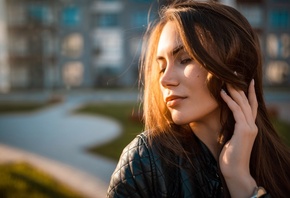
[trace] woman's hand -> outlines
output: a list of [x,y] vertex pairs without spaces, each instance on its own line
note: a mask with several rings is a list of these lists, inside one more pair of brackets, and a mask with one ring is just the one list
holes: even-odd
[[254,142],[258,132],[258,129],[255,123],[257,112],[258,105],[255,92],[254,83],[253,79],[250,84],[248,94],[248,99],[242,90],[239,90],[230,85],[227,85],[229,95],[227,95],[225,91],[221,90],[221,96],[228,106],[233,113],[234,118],[236,123],[235,124],[233,135],[231,139],[227,142],[223,148],[219,158],[219,162],[222,173],[225,179],[232,198],[241,197],[250,197],[254,191],[255,187],[257,186],[255,181],[250,174],[249,166],[251,153]]

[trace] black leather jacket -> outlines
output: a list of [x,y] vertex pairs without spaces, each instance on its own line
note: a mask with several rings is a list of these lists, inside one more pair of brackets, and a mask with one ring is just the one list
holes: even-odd
[[[214,198],[223,197],[223,192],[222,183],[218,173],[217,163],[206,146],[194,136],[194,137],[199,145],[198,150],[189,145],[190,150],[189,151],[193,153],[191,163],[185,158],[168,151],[164,151],[162,156],[155,148],[155,142],[149,147],[146,132],[139,135],[124,149],[115,171],[113,173],[107,195],[107,197],[127,197],[138,198],[140,197],[147,198],[159,197],[157,198],[168,197],[177,198],[185,197],[192,198],[196,197],[201,198],[205,197],[210,198]],[[169,159],[172,163],[168,163],[168,159]],[[163,157],[166,156],[167,160]]]

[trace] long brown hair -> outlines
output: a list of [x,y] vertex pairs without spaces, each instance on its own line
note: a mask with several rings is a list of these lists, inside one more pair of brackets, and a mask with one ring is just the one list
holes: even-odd
[[210,74],[207,83],[209,90],[218,103],[221,109],[221,118],[227,118],[221,120],[222,130],[220,134],[220,143],[224,144],[231,138],[234,128],[235,121],[230,110],[220,96],[220,91],[224,86],[225,82],[231,84],[243,90],[247,94],[248,87],[251,80],[255,79],[255,89],[259,106],[256,121],[257,126],[259,131],[255,141],[251,156],[250,167],[251,173],[258,185],[264,186],[274,197],[284,197],[290,194],[290,170],[288,166],[290,165],[290,153],[289,148],[285,146],[274,129],[269,119],[263,97],[262,76],[262,57],[258,37],[246,19],[236,9],[214,2],[176,1],[161,10],[159,20],[149,28],[144,40],[145,48],[141,64],[142,68],[142,80],[144,80],[144,102],[143,100],[145,128],[149,131],[149,139],[158,141],[164,147],[177,153],[184,152],[180,141],[191,132],[188,125],[182,126],[178,126],[173,123],[169,112],[162,99],[162,95],[159,85],[159,76],[158,67],[156,61],[156,53],[159,37],[164,26],[169,20],[175,23],[185,48],[189,54],[197,60]]

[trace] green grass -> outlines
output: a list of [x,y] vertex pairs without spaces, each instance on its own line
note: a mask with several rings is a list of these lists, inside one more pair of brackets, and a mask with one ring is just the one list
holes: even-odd
[[290,147],[290,124],[284,121],[282,121],[278,119],[272,119],[272,124],[273,122],[274,127],[280,135],[281,137],[288,146]]
[[3,198],[69,198],[73,197],[76,198],[81,198],[82,196],[76,192],[75,192],[63,184],[57,181],[50,176],[37,169],[26,163],[14,163],[10,164],[0,164],[0,197]]
[[[143,130],[142,124],[132,120],[130,117],[132,115],[132,111],[138,111],[138,106],[135,104],[125,103],[127,104],[117,103],[111,103],[107,104],[90,104],[83,107],[76,112],[81,113],[88,113],[94,115],[104,115],[115,119],[120,122],[123,127],[121,136],[111,142],[100,146],[92,147],[88,150],[94,153],[102,155],[115,160],[118,160],[123,149],[135,136]],[[290,124],[277,119],[273,119],[274,126],[280,135],[284,140],[286,144],[290,146]]]
[[120,123],[122,127],[122,134],[116,139],[106,144],[96,147],[92,147],[88,149],[91,152],[103,155],[114,160],[118,160],[123,149],[132,139],[143,130],[143,126],[139,119],[134,116],[139,113],[139,108],[137,104],[129,103],[103,103],[101,104],[90,104],[83,107],[77,110],[77,113],[86,113],[94,115],[103,115],[114,119]]
[[22,103],[16,102],[1,102],[0,105],[0,114],[10,113],[14,113],[31,112],[39,109],[44,107],[48,105],[47,103],[38,103],[26,102]]

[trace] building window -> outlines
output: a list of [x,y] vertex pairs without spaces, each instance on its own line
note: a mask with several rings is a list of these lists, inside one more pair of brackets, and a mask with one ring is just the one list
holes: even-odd
[[80,9],[78,7],[74,6],[71,6],[64,8],[62,12],[62,24],[66,26],[77,26],[80,22]]
[[109,65],[118,66],[118,67],[122,64],[123,60],[123,37],[122,32],[121,30],[117,31],[111,31],[108,29],[102,29],[97,32],[94,37],[94,42],[98,44],[97,45],[98,52],[94,58],[94,62],[99,66],[104,66]]
[[28,21],[33,22],[35,22],[43,24],[51,24],[53,21],[53,17],[52,10],[47,7],[48,6],[43,5],[31,4],[33,5],[29,5],[27,8]]
[[282,84],[287,82],[287,79],[289,79],[290,73],[290,69],[289,64],[285,61],[270,61],[267,67],[266,72],[266,77],[268,81],[272,84]]
[[267,49],[268,55],[272,58],[281,58],[285,59],[290,57],[290,34],[288,34],[284,33],[280,35],[274,34],[269,34],[267,37]]
[[271,28],[282,29],[289,29],[290,27],[290,12],[288,10],[284,9],[279,9],[281,10],[274,10],[270,11],[269,21],[270,25]]
[[63,79],[64,83],[68,88],[73,87],[80,86],[83,80],[83,75],[84,71],[83,64],[80,62],[70,62],[66,64],[65,64],[63,68]]
[[28,47],[28,43],[26,38],[22,36],[11,36],[9,39],[8,45],[10,54],[12,54],[18,56],[24,56],[29,54]]
[[83,51],[83,47],[84,43],[82,35],[78,33],[73,33],[67,36],[66,36],[62,44],[62,52],[65,56],[73,58],[77,58],[81,55]]
[[[8,24],[13,26],[16,25],[22,25],[27,23],[27,9],[24,3],[23,2],[18,4],[13,5],[9,5],[7,9],[7,16]],[[15,14],[16,13],[18,14]]]
[[96,26],[99,27],[115,27],[119,25],[119,15],[114,13],[115,14],[100,14],[96,16]]
[[131,16],[131,21],[132,27],[145,27],[148,23],[148,12],[146,11],[135,11],[137,12],[133,12]]

